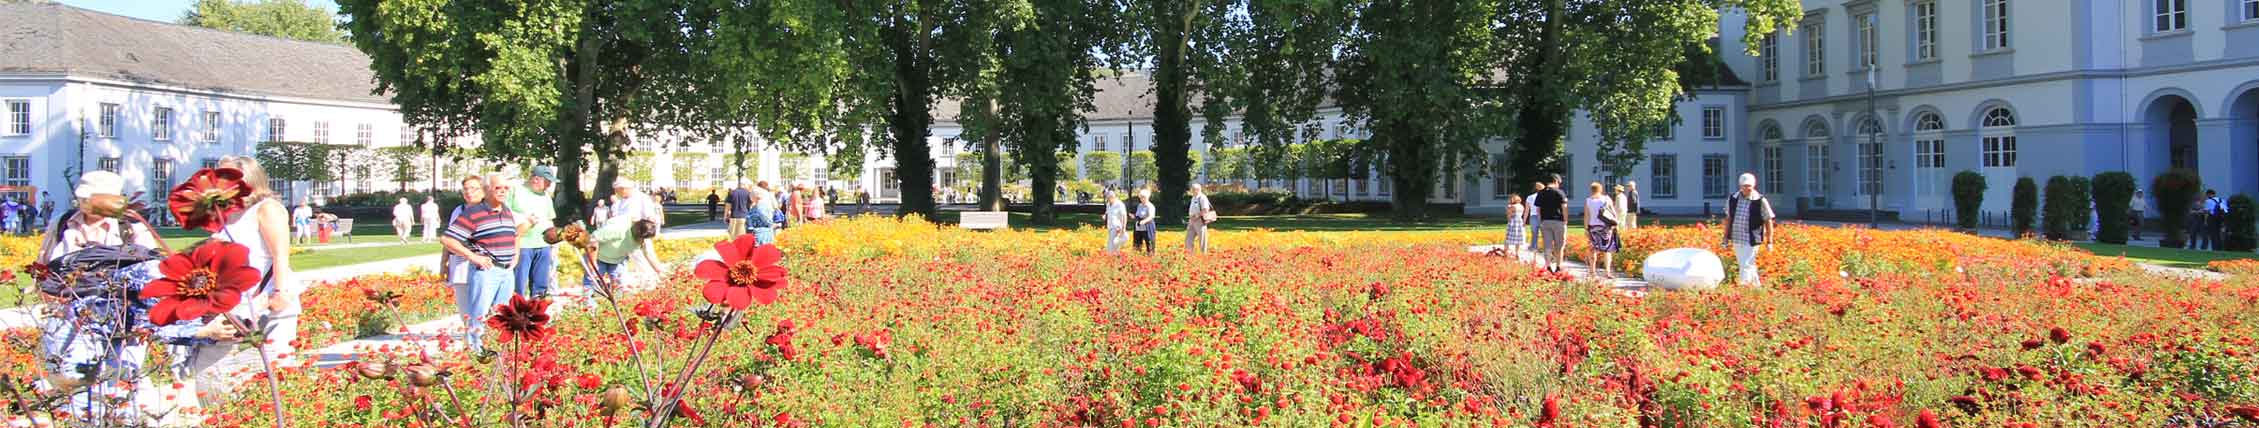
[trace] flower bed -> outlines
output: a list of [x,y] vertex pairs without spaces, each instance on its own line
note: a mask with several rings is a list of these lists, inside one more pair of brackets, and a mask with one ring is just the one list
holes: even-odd
[[[1198,258],[1171,251],[1154,258],[1094,254],[1097,238],[1064,232],[972,232],[890,220],[858,219],[791,230],[782,242],[793,281],[774,306],[753,306],[743,327],[722,335],[702,375],[689,382],[682,421],[713,426],[1543,426],[1547,427],[1706,426],[2192,426],[2259,422],[2259,363],[2252,340],[2259,320],[2259,281],[2194,282],[2136,277],[2117,262],[2050,245],[1976,242],[1924,232],[1848,232],[1841,236],[1796,229],[1815,245],[1863,246],[1803,260],[1815,271],[1839,265],[1850,276],[1814,275],[1780,287],[1627,297],[1467,252],[1450,234],[1220,233],[1219,252]],[[513,379],[536,387],[523,410],[542,426],[637,426],[644,413],[611,405],[610,389],[644,391],[628,349],[639,347],[659,355],[654,372],[681,366],[702,330],[700,280],[678,274],[666,285],[621,302],[640,340],[626,340],[609,316],[567,311]],[[454,407],[445,391],[407,386],[433,378],[356,379],[361,368],[286,373],[284,408],[296,426],[413,426],[414,413]],[[438,363],[474,418],[493,426],[507,407],[488,388],[492,366],[456,356]],[[262,400],[238,399],[207,421],[207,426],[263,426],[270,410]],[[1657,228],[1654,236],[1715,244],[1708,234]],[[2091,273],[2098,279],[2072,280],[2057,273]]]
[[[1775,229],[1774,240],[1758,258],[1758,270],[1765,275],[1767,283],[1785,285],[1806,284],[1825,277],[1848,277],[1905,276],[1926,281],[1954,281],[1973,275],[1985,277],[2043,277],[2049,275],[2092,277],[2127,271],[2133,266],[2121,257],[2097,257],[2065,244],[2034,240],[2004,240],[1934,229],[1907,231],[1880,231],[1858,227],[1826,227],[1784,223]],[[1725,263],[1729,279],[1735,276],[1734,254],[1722,243],[1723,231],[1710,223],[1690,226],[1650,227],[1622,231],[1623,249],[1616,256],[1616,270],[1637,276],[1641,261],[1654,252],[1675,248],[1701,248],[1717,254]],[[1571,237],[1567,251],[1572,259],[1585,260],[1590,245],[1581,237]]]

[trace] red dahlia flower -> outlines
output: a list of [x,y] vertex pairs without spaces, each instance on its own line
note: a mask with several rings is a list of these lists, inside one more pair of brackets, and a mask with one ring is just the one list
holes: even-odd
[[547,299],[529,299],[522,295],[514,295],[508,303],[497,305],[493,315],[486,320],[487,327],[500,331],[505,341],[516,340],[539,341],[545,339],[553,330],[547,325],[551,317],[545,312],[550,303]]
[[788,284],[787,269],[777,265],[782,253],[772,245],[759,245],[754,237],[749,234],[740,236],[733,240],[717,243],[715,247],[720,259],[703,261],[695,267],[694,275],[707,281],[702,293],[708,302],[729,307],[734,310],[742,310],[757,302],[764,305],[774,303],[780,290]]
[[176,253],[161,262],[159,268],[164,277],[152,281],[139,293],[142,299],[160,299],[149,311],[149,317],[154,324],[162,326],[171,324],[180,320],[200,318],[206,315],[224,313],[235,307],[241,300],[243,293],[260,279],[261,275],[258,270],[247,265],[249,248],[240,244],[222,241],[207,241],[186,252]]
[[168,207],[184,229],[201,229],[212,232],[217,232],[224,228],[226,220],[244,209],[244,200],[252,191],[243,181],[241,171],[231,168],[201,169],[183,183],[173,188],[168,199]]

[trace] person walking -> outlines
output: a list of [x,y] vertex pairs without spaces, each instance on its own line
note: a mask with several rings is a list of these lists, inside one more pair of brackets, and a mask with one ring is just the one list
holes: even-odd
[[304,244],[308,242],[315,232],[313,222],[313,210],[310,201],[302,201],[300,205],[290,212],[290,224],[294,227],[293,244]]
[[2132,196],[2128,203],[2129,217],[2129,226],[2132,240],[2142,240],[2142,231],[2141,226],[2144,215],[2145,209],[2147,205],[2145,195],[2143,190],[2137,189]]
[[1189,186],[1192,194],[1188,201],[1187,225],[1185,243],[1187,250],[1192,252],[1201,253],[1208,252],[1209,244],[1207,229],[1209,224],[1216,220],[1216,213],[1212,204],[1199,183],[1193,183]]
[[2205,248],[2210,235],[2207,230],[2208,210],[2204,201],[2196,201],[2183,215],[2187,226],[2188,248],[2201,250]]
[[[450,221],[440,241],[447,253],[468,263],[462,284],[455,294],[459,312],[465,323],[464,340],[473,351],[483,351],[484,320],[493,307],[503,301],[515,287],[512,266],[518,247],[516,221],[499,197],[490,197],[488,190],[492,187],[487,179],[473,175],[459,180],[465,203]],[[501,181],[495,180],[491,184],[500,185]]]
[[727,219],[728,235],[734,237],[746,233],[753,200],[750,182],[740,178],[736,183],[738,187],[728,190],[727,204],[724,208],[723,215]]
[[801,206],[802,218],[811,224],[823,220],[827,217],[825,208],[826,200],[821,188],[813,186],[803,185],[800,190],[801,194]]
[[2219,197],[2214,190],[2207,189],[2205,203],[2207,210],[2206,215],[2207,249],[2214,250],[2221,250],[2221,242],[2224,237],[2225,216],[2228,212],[2229,208],[2225,200]]
[[51,219],[57,216],[54,207],[54,202],[50,197],[48,193],[42,190],[38,204],[38,214],[32,218],[36,223],[34,228],[43,230],[51,224]]
[[440,208],[436,201],[436,197],[427,195],[426,201],[419,208],[419,217],[423,226],[421,242],[430,243],[437,239],[436,233],[441,221],[439,214]]
[[1562,179],[1558,174],[1550,174],[1545,188],[1537,194],[1540,221],[1539,226],[1539,235],[1545,242],[1543,252],[1549,270],[1557,273],[1561,271],[1565,248],[1566,222],[1566,196],[1559,187]]
[[25,206],[17,201],[15,197],[11,196],[0,201],[0,233],[12,235],[20,234],[19,229],[23,221],[23,210]]
[[1104,216],[1106,231],[1106,243],[1105,252],[1109,254],[1119,254],[1121,246],[1129,240],[1127,227],[1129,214],[1120,197],[1113,189],[1107,189],[1103,192],[1106,205]]
[[1607,193],[1608,188],[1597,180],[1588,185],[1590,194],[1583,204],[1585,228],[1589,246],[1588,263],[1588,276],[1601,279],[1612,279],[1612,257],[1620,248],[1614,227],[1621,222],[1617,218],[1619,209]]
[[1151,189],[1140,189],[1138,194],[1139,204],[1132,217],[1137,223],[1137,227],[1134,237],[1134,245],[1137,250],[1143,251],[1149,255],[1153,254],[1154,250],[1157,232],[1157,225],[1154,218],[1157,212],[1152,202]]
[[1628,219],[1630,214],[1628,186],[1620,184],[1614,186],[1613,189],[1610,207],[1614,211],[1615,219],[1620,223],[1614,228],[1620,236],[1623,230],[1630,228]]
[[1525,225],[1529,226],[1529,235],[1527,252],[1533,257],[1540,255],[1545,247],[1542,235],[1536,231],[1537,227],[1541,222],[1537,202],[1538,196],[1545,188],[1545,183],[1532,183],[1532,191],[1523,197]]
[[1756,190],[1757,180],[1753,174],[1745,173],[1739,176],[1739,191],[1729,196],[1725,208],[1725,234],[1722,240],[1734,253],[1737,264],[1737,284],[1761,288],[1761,277],[1755,262],[1760,251],[1769,246],[1774,219],[1774,212],[1768,200]]
[[1524,260],[1524,250],[1527,233],[1527,223],[1526,206],[1519,195],[1509,194],[1507,198],[1507,221],[1503,251],[1513,260],[1518,262]]
[[720,208],[721,198],[718,192],[709,192],[706,202],[706,206],[709,217],[709,221],[719,220],[722,215]]
[[407,197],[399,198],[392,211],[392,224],[395,228],[397,238],[401,244],[406,244],[412,234],[416,212],[415,208],[409,203]]
[[749,230],[756,238],[756,242],[762,245],[774,244],[776,237],[776,219],[778,215],[773,193],[763,191],[748,191],[747,193],[751,198],[748,205],[749,209],[742,219]]
[[535,237],[535,239],[518,239],[518,252],[513,269],[514,282],[517,286],[516,292],[529,298],[546,298],[555,284],[554,273],[556,266],[554,246],[541,237],[556,225],[556,211],[551,192],[556,181],[556,172],[552,166],[535,166],[529,178],[511,190],[505,204],[518,223],[517,236]]
[[611,210],[612,201],[617,198],[615,197],[600,198],[592,209],[590,218],[592,223],[603,223],[608,221],[611,216],[612,208]]
[[1624,196],[1619,199],[1620,205],[1624,207],[1622,221],[1620,229],[1628,230],[1637,228],[1638,221],[1643,203],[1636,181],[1627,180],[1624,186]]

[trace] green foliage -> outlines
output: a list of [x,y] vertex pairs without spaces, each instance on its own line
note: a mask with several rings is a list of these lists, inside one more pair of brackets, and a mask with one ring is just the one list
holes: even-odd
[[379,155],[390,174],[389,181],[395,182],[404,190],[409,182],[419,181],[420,164],[427,159],[420,148],[412,146],[395,146],[377,149]]
[[1156,166],[1156,156],[1152,151],[1132,151],[1130,165],[1130,176],[1133,181],[1144,183],[1150,183],[1157,179],[1158,173]]
[[2175,168],[2152,179],[2150,189],[2151,193],[2156,199],[2160,223],[2165,235],[2159,245],[2169,248],[2180,248],[2188,242],[2186,216],[2192,206],[2198,199],[2204,186],[2201,177],[2195,171],[2184,168]]
[[2127,202],[2131,200],[2137,185],[2133,176],[2124,171],[2097,174],[2092,180],[2092,195],[2096,207],[2095,212],[2100,230],[2096,231],[2095,241],[2112,244],[2125,244],[2130,236],[2131,208]]
[[1211,181],[1237,180],[1249,178],[1246,166],[1247,156],[1244,148],[1221,148],[1212,150],[1207,157],[1206,178]]
[[1984,194],[1988,190],[1985,176],[1975,171],[1962,171],[1955,175],[1952,182],[1952,193],[1956,211],[1957,224],[1960,229],[1967,230],[1975,230],[1979,225]]
[[622,178],[634,180],[648,187],[655,173],[653,163],[654,153],[647,151],[633,151],[628,153],[623,158],[617,161],[619,173]]
[[2043,222],[2047,238],[2056,240],[2071,239],[2073,231],[2085,231],[2091,218],[2089,208],[2091,187],[2086,178],[2077,176],[2054,176],[2049,179],[2044,190]]
[[672,162],[670,172],[677,187],[685,187],[708,184],[712,183],[701,183],[696,179],[699,168],[710,155],[702,152],[694,152],[676,151],[669,154]]
[[1083,169],[1082,179],[1102,183],[1114,183],[1119,181],[1122,176],[1123,165],[1120,153],[1105,151],[1094,151],[1081,154],[1081,162]]
[[302,0],[198,0],[179,20],[179,24],[281,38],[331,44],[344,44],[346,35],[339,30],[336,17],[328,9],[311,6]]
[[2259,207],[2249,195],[2238,194],[2228,199],[2229,209],[2223,220],[2225,224],[2224,237],[2221,247],[2222,251],[2241,252],[2249,252],[2259,248],[2259,214],[2252,211]]
[[2016,237],[2025,237],[2033,232],[2039,204],[2039,188],[2031,177],[2022,177],[2016,183],[2012,191],[2011,213],[2012,221],[2012,231]]

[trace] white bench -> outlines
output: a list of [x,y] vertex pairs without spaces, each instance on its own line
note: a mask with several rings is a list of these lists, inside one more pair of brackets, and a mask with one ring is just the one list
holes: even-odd
[[1008,213],[1000,211],[967,211],[960,213],[960,226],[966,229],[983,230],[1008,229]]

